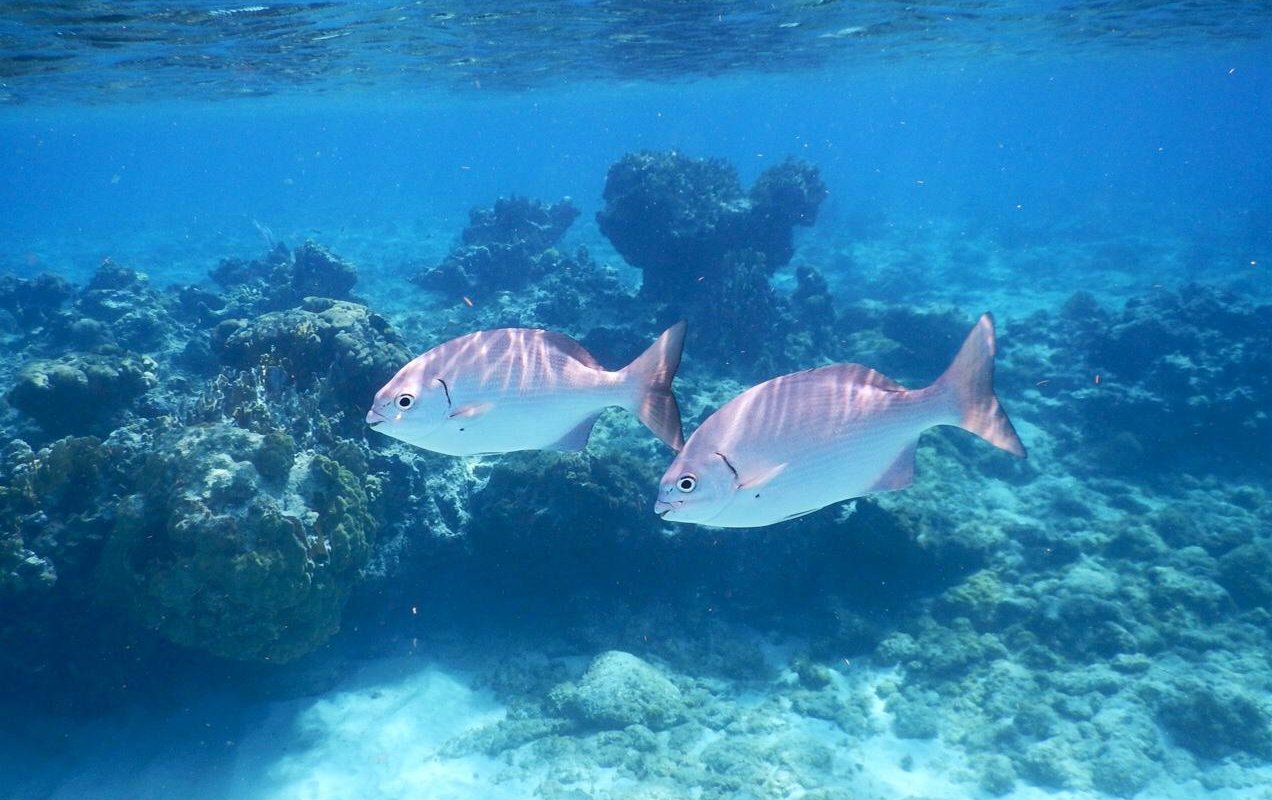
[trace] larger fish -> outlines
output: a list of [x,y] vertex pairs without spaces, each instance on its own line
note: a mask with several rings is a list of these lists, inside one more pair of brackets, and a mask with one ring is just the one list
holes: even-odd
[[992,317],[987,313],[980,318],[946,372],[930,386],[912,392],[874,370],[855,364],[836,364],[778,377],[749,389],[716,411],[695,431],[661,480],[655,511],[666,520],[720,527],[758,527],[801,516],[836,502],[871,493],[906,488],[912,481],[919,433],[936,425],[956,425],[1021,458],[1026,451],[993,391],[995,337]]
[[617,406],[630,410],[660,439],[677,451],[684,443],[679,410],[671,387],[681,356],[686,323],[681,322],[664,332],[640,357],[621,370],[607,372],[583,346],[566,335],[537,329],[508,328],[476,332],[439,345],[409,362],[377,392],[366,420],[375,430],[418,447],[450,455],[473,455],[536,449],[579,450],[585,447],[595,421],[607,407]]

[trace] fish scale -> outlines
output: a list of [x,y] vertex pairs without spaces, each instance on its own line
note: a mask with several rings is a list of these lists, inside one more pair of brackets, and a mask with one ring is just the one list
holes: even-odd
[[678,407],[670,388],[680,361],[685,325],[680,323],[667,330],[649,349],[624,369],[607,372],[581,344],[562,334],[536,329],[507,328],[471,333],[437,346],[407,363],[376,395],[366,420],[375,430],[415,446],[452,455],[472,455],[534,449],[578,450],[585,447],[594,422],[606,408],[618,406],[632,411],[662,440],[677,450],[683,444]]
[[[786,436],[775,440],[769,454],[763,454],[758,447],[749,448],[735,467],[744,471],[749,459],[768,455],[792,465],[754,494],[770,495],[776,498],[777,513],[786,516],[822,507],[841,499],[843,495],[860,496],[871,491],[884,471],[922,431],[948,416],[927,397],[916,392],[887,398],[895,410],[892,415],[869,415],[835,402],[845,394],[833,385],[824,394],[824,404],[813,405],[814,413],[800,415],[798,425]],[[838,425],[831,428],[829,435],[814,423],[823,414],[831,420],[838,416]]]
[[912,482],[915,449],[921,432],[936,425],[957,425],[1022,458],[1026,453],[992,389],[995,344],[992,316],[982,315],[946,372],[929,387],[912,391],[861,364],[837,364],[782,376],[750,388],[715,412],[696,430],[662,478],[654,510],[667,520],[723,527],[756,527],[776,523],[838,502],[878,491],[900,489]]

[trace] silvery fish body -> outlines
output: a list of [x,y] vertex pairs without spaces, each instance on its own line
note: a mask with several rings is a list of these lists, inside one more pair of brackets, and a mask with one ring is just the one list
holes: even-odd
[[1022,458],[1026,453],[992,388],[995,342],[992,318],[987,314],[979,320],[946,373],[929,387],[912,392],[874,370],[855,364],[836,364],[782,376],[753,387],[720,408],[695,431],[661,480],[655,511],[667,520],[721,527],[758,527],[794,518],[846,499],[908,486],[913,478],[916,446],[921,432],[936,425],[957,425]]
[[376,395],[366,420],[375,430],[421,448],[452,455],[472,455],[536,449],[578,450],[585,447],[594,422],[607,407],[617,406],[631,410],[666,443],[676,449],[683,445],[679,411],[670,387],[680,360],[685,327],[683,322],[672,327],[628,367],[615,371],[604,370],[580,343],[563,334],[534,329],[508,328],[471,333],[437,346],[407,363]]

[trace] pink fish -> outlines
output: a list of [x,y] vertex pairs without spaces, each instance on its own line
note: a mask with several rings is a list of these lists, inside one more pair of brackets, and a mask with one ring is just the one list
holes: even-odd
[[631,410],[660,439],[676,450],[684,444],[680,415],[671,387],[681,356],[686,323],[681,322],[668,329],[640,357],[621,370],[607,372],[583,346],[566,335],[537,329],[497,329],[469,334],[439,345],[409,362],[377,393],[365,420],[375,430],[418,447],[452,455],[470,455],[536,449],[579,450],[585,447],[595,421],[606,408],[616,406]]
[[936,425],[956,425],[1021,458],[1026,452],[993,391],[995,336],[992,317],[987,313],[980,318],[946,372],[929,387],[911,392],[876,371],[857,364],[836,364],[778,377],[749,389],[716,411],[694,432],[662,478],[654,511],[667,520],[719,527],[759,527],[800,516],[837,502],[871,493],[905,488],[913,481],[916,448],[921,432]]

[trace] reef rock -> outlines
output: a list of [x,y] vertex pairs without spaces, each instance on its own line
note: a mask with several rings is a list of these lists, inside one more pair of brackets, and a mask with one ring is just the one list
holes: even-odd
[[[1182,471],[1230,473],[1261,462],[1264,454],[1272,451],[1272,419],[1265,413],[1272,401],[1272,304],[1254,305],[1220,289],[1189,285],[1178,292],[1163,291],[1129,301],[1120,312],[1107,312],[1086,295],[1076,295],[1067,303],[1050,338],[1053,346],[1082,356],[1082,365],[1071,371],[1091,377],[1071,393],[1075,401],[1065,406],[1081,441],[1066,450],[1083,454],[1084,469],[1096,465],[1114,471],[1172,478]],[[1047,322],[1039,316],[1021,334],[1034,335]]]
[[151,288],[147,275],[106,258],[99,266],[87,285],[77,296],[66,334],[78,347],[87,348],[111,345],[134,351],[155,354],[186,338],[185,333],[170,336],[178,326],[169,309],[168,296]]
[[336,256],[320,245],[307,241],[294,252],[286,286],[292,300],[299,300],[312,296],[347,299],[357,279],[357,271],[353,265]]
[[1272,538],[1264,537],[1234,549],[1219,559],[1219,580],[1239,607],[1252,609],[1272,607]]
[[229,319],[218,324],[212,333],[213,348],[225,364],[242,369],[278,369],[285,379],[305,388],[322,378],[341,404],[359,408],[411,357],[402,340],[385,319],[360,304],[310,296],[298,308],[267,313],[253,319]]
[[1216,682],[1193,680],[1172,687],[1164,696],[1159,709],[1159,721],[1179,745],[1204,758],[1221,758],[1237,752],[1243,752],[1264,758],[1272,758],[1272,710],[1267,706],[1266,699],[1249,693],[1240,687]]
[[719,159],[692,159],[679,152],[644,152],[629,154],[610,167],[603,195],[606,205],[596,216],[601,231],[628,262],[643,271],[643,295],[666,301],[696,295],[702,285],[716,282],[729,252],[750,250],[760,255],[769,274],[789,261],[793,252],[793,226],[814,224],[818,207],[828,193],[815,166],[791,159],[762,173],[749,195],[743,192],[734,167]]
[[557,702],[586,726],[598,728],[624,728],[631,725],[643,725],[652,730],[661,730],[677,723],[684,715],[684,702],[679,689],[656,668],[632,654],[619,651],[608,651],[596,657],[576,686],[559,687],[553,692]]
[[27,362],[20,371],[7,398],[10,404],[36,421],[48,434],[56,435],[98,433],[112,429],[133,401],[156,384],[157,363],[148,357],[124,352],[74,353],[54,360],[38,359]]
[[292,253],[280,242],[261,260],[224,259],[210,274],[213,279],[227,290],[227,303],[242,313],[256,313],[290,308],[311,295],[343,300],[351,300],[351,291],[357,280],[357,270],[353,265],[341,259],[322,246],[311,241],[307,241]]
[[559,252],[555,246],[580,213],[568,197],[552,204],[515,196],[510,198],[499,198],[491,208],[481,207],[470,210],[470,224],[463,230],[461,240],[437,266],[416,274],[411,280],[426,288],[473,297],[485,297],[498,291],[523,289],[531,282],[555,273],[576,273],[591,265],[584,249],[572,256]]
[[225,424],[191,426],[158,443],[142,472],[138,492],[123,499],[101,563],[104,586],[121,596],[136,620],[174,642],[230,659],[288,661],[312,651],[337,631],[342,609],[368,558],[376,524],[367,510],[368,495],[354,474],[324,455],[295,455],[281,434],[270,438]]
[[45,273],[32,278],[20,278],[10,275],[0,276],[0,309],[9,312],[21,327],[28,330],[42,325],[62,307],[74,293],[73,286],[60,276]]
[[755,250],[731,251],[719,266],[719,274],[716,281],[703,289],[706,295],[694,321],[702,323],[694,326],[691,331],[695,351],[717,363],[726,365],[741,364],[764,364],[766,368],[757,372],[776,373],[793,366],[784,351],[785,337],[781,335],[786,304],[776,293],[771,285],[764,256]]
[[113,508],[109,494],[119,489],[129,456],[116,444],[105,444],[95,437],[67,437],[35,452],[22,439],[12,441],[0,457],[0,595],[7,590],[25,591],[51,588],[61,577],[81,578],[92,568],[108,529]]
[[476,565],[489,580],[513,591],[521,587],[529,588],[554,607],[597,586],[611,586],[646,565],[652,570],[659,551],[658,518],[648,512],[648,487],[656,478],[649,466],[630,456],[612,453],[601,456],[585,452],[565,455],[530,453],[505,456],[493,469],[485,486],[473,497],[470,505],[471,519],[465,531]]

